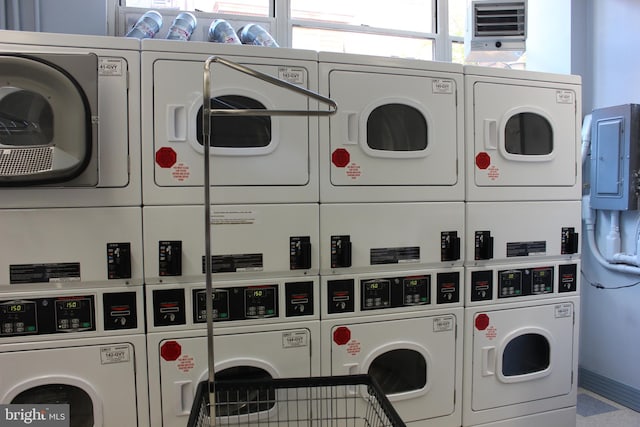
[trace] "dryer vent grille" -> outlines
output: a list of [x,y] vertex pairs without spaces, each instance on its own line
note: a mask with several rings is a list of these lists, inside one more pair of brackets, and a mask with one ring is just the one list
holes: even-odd
[[40,173],[47,172],[52,170],[53,156],[54,147],[33,147],[31,148],[7,149],[0,149],[0,176],[4,177],[32,175]]
[[525,2],[495,3],[488,3],[474,3],[474,12],[473,10],[474,21],[473,25],[475,37],[486,37],[525,36]]

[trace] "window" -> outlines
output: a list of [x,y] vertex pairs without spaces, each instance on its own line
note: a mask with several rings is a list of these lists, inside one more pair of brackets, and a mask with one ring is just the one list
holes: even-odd
[[[396,0],[392,2],[356,0],[327,0],[320,2],[313,0],[228,0],[222,1],[200,0],[120,0],[119,22],[116,26],[118,35],[124,35],[145,9],[155,9],[165,16],[164,27],[169,27],[171,18],[181,10],[192,11],[198,19],[198,26],[191,40],[205,40],[207,27],[214,19],[222,17],[230,22],[236,31],[245,24],[254,22],[264,27],[277,41],[280,46],[323,51],[341,52],[431,60],[463,62],[464,52],[463,47],[467,0]],[[443,49],[439,44],[449,45],[451,49]],[[136,13],[127,13],[122,10],[132,10]]]

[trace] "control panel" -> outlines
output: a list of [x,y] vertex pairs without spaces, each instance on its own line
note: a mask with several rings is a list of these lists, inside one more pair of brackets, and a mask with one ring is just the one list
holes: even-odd
[[[488,301],[494,299],[494,286],[497,299],[503,299],[559,293],[577,292],[577,279],[578,269],[577,264],[560,264],[535,267],[520,268],[493,270],[480,270],[471,272],[470,291],[470,298],[471,302]],[[555,274],[556,267],[558,271],[557,280]],[[559,285],[555,288],[556,279]]]
[[[279,285],[275,284],[270,285],[217,288],[212,290],[213,306],[213,315],[214,321],[232,321],[275,318],[282,315],[279,305]],[[285,283],[285,306],[284,315],[287,317],[313,315],[313,281],[299,282]],[[206,289],[192,289],[193,301],[193,323],[206,323]]]
[[20,299],[0,301],[0,337],[27,335],[35,335],[95,331],[95,300],[93,295],[83,295],[81,296],[72,296],[28,299]]
[[[440,273],[435,275],[435,302],[432,293],[433,275],[429,274],[393,277],[385,277],[361,279],[359,283],[359,309],[363,311],[386,309],[400,307],[419,306],[433,304],[442,304],[460,302],[460,276],[458,272]],[[327,310],[329,314],[354,312],[356,308],[355,279],[338,279],[327,281]]]

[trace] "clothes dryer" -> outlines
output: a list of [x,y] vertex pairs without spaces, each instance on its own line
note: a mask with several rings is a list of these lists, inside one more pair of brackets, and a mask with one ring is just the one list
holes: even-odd
[[0,296],[0,362],[4,368],[0,372],[0,403],[11,409],[28,411],[36,405],[69,405],[68,412],[62,414],[69,426],[77,427],[94,427],[149,426],[146,343],[144,334],[143,295],[141,286],[133,289],[119,286],[88,289],[55,290],[45,287],[25,293],[5,293]]
[[[142,40],[142,113],[144,123],[150,124],[142,128],[144,205],[178,205],[203,203],[204,168],[202,126],[203,72],[206,59],[216,55],[260,72],[317,92],[317,52],[289,49],[267,49],[257,46],[237,46],[200,42],[181,43],[169,40]],[[290,116],[215,116],[211,118],[212,127],[211,168],[211,199],[213,204],[278,203],[318,202],[318,117]],[[211,108],[246,109],[318,110],[317,101],[220,64],[214,64],[212,69]]]
[[[216,282],[213,290],[214,338],[213,352],[217,379],[240,380],[318,376],[320,370],[318,277],[301,279],[281,278]],[[187,422],[198,383],[208,379],[208,357],[206,323],[206,291],[203,283],[177,285],[151,285],[147,287],[147,317],[150,323],[148,331],[151,425],[166,427],[182,427]],[[277,424],[278,417],[285,419],[279,412],[281,407],[277,405],[278,396],[267,390],[258,392],[243,405],[235,405],[227,412],[219,415],[218,423],[244,425],[259,416],[261,421]],[[263,399],[270,395],[274,400],[273,404],[258,405],[253,399]]]
[[140,48],[138,40],[95,36],[38,33],[19,31],[0,31],[0,116],[3,132],[0,142],[0,208],[84,207],[89,206],[139,206],[141,202],[140,142]]
[[92,207],[88,208],[0,209],[0,240],[5,243],[0,250],[0,294],[26,291],[41,286],[50,289],[84,286],[140,286],[143,282],[142,237],[141,207],[112,207],[108,208]]
[[[411,270],[322,277],[321,361],[323,375],[369,374],[378,382],[404,422],[410,425],[433,426],[457,426],[461,425],[462,341],[463,308],[461,299],[449,297],[460,294],[461,286],[455,278],[462,273],[460,268],[441,270]],[[367,398],[366,390],[354,390],[352,394]]]
[[462,66],[457,64],[337,53],[319,52],[320,92],[335,100],[339,107],[335,116],[321,120],[320,133],[320,199],[322,203],[343,202],[395,202],[464,201],[463,132],[463,91]]
[[514,201],[543,200],[580,200],[582,192],[580,141],[581,111],[581,80],[579,76],[551,74],[527,71],[497,69],[488,67],[464,66],[465,98],[466,178],[466,201],[510,200]]
[[466,283],[464,343],[463,426],[514,426],[551,425],[561,427],[574,427],[576,420],[577,378],[579,319],[579,260],[542,261],[502,264],[466,269]]

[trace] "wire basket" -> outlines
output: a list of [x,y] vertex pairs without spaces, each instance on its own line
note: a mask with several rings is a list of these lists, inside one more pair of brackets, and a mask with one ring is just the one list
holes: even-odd
[[278,379],[253,381],[249,380],[232,381],[228,380],[215,381],[214,389],[215,403],[215,424],[211,424],[209,382],[205,381],[199,383],[192,407],[187,427],[207,427],[211,425],[256,426],[329,426],[333,427],[362,426],[392,426],[397,427],[405,425],[377,383],[368,375],[349,375],[343,376]]

